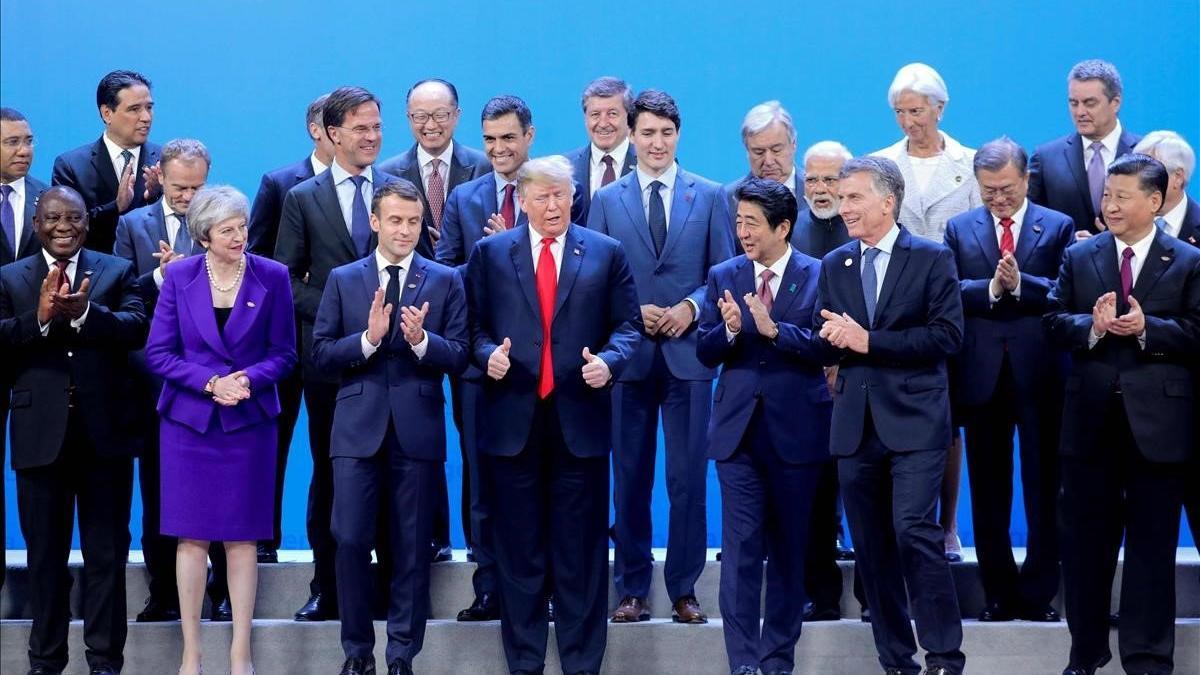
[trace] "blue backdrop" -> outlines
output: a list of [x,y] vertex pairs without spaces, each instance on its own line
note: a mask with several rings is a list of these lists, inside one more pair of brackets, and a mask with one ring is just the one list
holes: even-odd
[[[0,101],[28,116],[38,140],[33,174],[46,180],[55,155],[96,138],[102,131],[93,98],[97,80],[108,70],[131,67],[153,79],[156,114],[152,138],[196,137],[207,143],[215,159],[210,182],[230,183],[252,196],[262,173],[308,154],[303,108],[318,94],[344,84],[366,85],[384,100],[384,157],[399,153],[412,143],[403,114],[404,93],[419,77],[440,76],[457,83],[463,111],[458,138],[479,146],[478,112],[489,97],[503,92],[521,95],[534,111],[534,155],[565,151],[585,143],[578,95],[589,79],[602,74],[620,75],[637,88],[658,87],[674,95],[684,116],[678,157],[688,169],[724,183],[746,173],[738,126],[750,105],[778,98],[794,115],[801,149],[820,139],[837,138],[858,154],[893,143],[900,135],[885,98],[896,68],[911,61],[927,62],[942,72],[951,94],[942,128],[973,148],[1004,132],[1028,148],[1071,131],[1065,100],[1065,76],[1072,63],[1095,56],[1113,61],[1124,75],[1125,95],[1121,118],[1131,130],[1174,129],[1200,147],[1200,3],[1190,0],[1147,3],[1115,0],[983,3],[933,0],[913,4],[870,0],[847,6],[825,3],[752,3],[664,0],[633,5],[541,1],[404,3],[266,2],[125,2],[10,0],[0,6]],[[305,433],[299,433],[289,461],[284,512],[284,548],[306,548],[304,517],[306,487],[311,468]],[[16,517],[14,476],[6,467],[7,548],[24,548]],[[709,472],[709,543],[719,544],[719,491]],[[967,546],[972,540],[965,472],[959,529]],[[454,451],[447,465],[452,504],[457,504],[461,467]],[[665,525],[666,506],[659,464],[654,516]],[[1014,543],[1024,544],[1019,494],[1015,506]],[[452,508],[454,545],[462,546],[456,506]],[[134,547],[140,538],[140,504],[135,504]],[[655,546],[665,545],[665,527],[655,532]]]

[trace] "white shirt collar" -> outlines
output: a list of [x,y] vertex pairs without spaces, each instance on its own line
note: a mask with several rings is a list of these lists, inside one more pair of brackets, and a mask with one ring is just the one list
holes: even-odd
[[1161,217],[1166,221],[1167,227],[1166,231],[1173,237],[1178,237],[1181,229],[1188,205],[1188,200],[1185,194],[1176,206]]
[[423,168],[427,165],[434,159],[440,159],[444,167],[449,167],[453,156],[454,143],[452,139],[440,155],[435,156],[426,151],[418,142],[417,147],[417,155],[418,165]]
[[619,175],[628,152],[629,141],[628,136],[610,151],[607,152],[600,149],[593,143],[590,144],[591,154],[591,163],[593,167],[601,166],[602,158],[606,155],[611,155],[614,160],[614,171]]
[[[102,136],[103,141],[109,154],[110,160],[115,166],[124,164],[121,158],[121,153],[126,150],[110,139],[106,131]],[[141,146],[136,146],[127,150],[134,156],[130,163],[136,166],[139,161]]]
[[[1116,158],[1117,148],[1122,132],[1122,127],[1119,118],[1113,129],[1100,142],[1108,152],[1112,158]],[[1089,149],[1092,145],[1093,141],[1080,135],[1081,141],[1085,150]]]
[[415,251],[410,251],[408,255],[403,258],[399,263],[393,263],[383,256],[378,246],[374,253],[377,270],[381,275],[386,273],[386,268],[394,264],[398,264],[402,268],[405,275],[411,268]]
[[[532,225],[528,225],[528,230],[531,246],[535,256],[540,252],[539,248],[543,239],[543,235],[539,234]],[[553,239],[559,244],[559,252],[565,244],[565,237],[567,230],[565,230]]]
[[782,184],[792,190],[793,194],[803,196],[804,192],[802,184],[798,184],[797,170],[796,171],[795,163],[790,174]]
[[[353,176],[341,166],[335,158],[330,167],[335,186],[340,184]],[[359,175],[364,176],[369,184],[370,182],[373,186],[373,178],[372,171],[373,167],[369,166]]]
[[764,270],[769,269],[774,273],[773,279],[781,279],[792,256],[792,249],[788,243],[786,249],[783,255],[768,267],[757,261],[753,261],[755,279],[759,278]]
[[310,156],[309,161],[314,174],[315,175],[319,175],[329,168],[329,166],[322,162],[317,156],[315,150]]
[[[55,266],[56,260],[43,246],[42,250],[42,254],[47,264],[48,268],[52,268]],[[82,248],[74,253],[69,259],[68,270],[70,270],[72,266],[77,266]]]
[[[893,248],[900,232],[899,226],[894,223],[892,227],[884,237],[873,247],[890,256]],[[860,252],[864,252],[869,248],[873,248],[864,242],[860,240]]]
[[[1028,201],[1027,199],[1022,202],[1021,207],[1012,216],[1014,230],[1019,229],[1023,222],[1028,205]],[[993,221],[994,227],[998,228],[1002,227],[999,218],[993,214],[991,214]]]
[[678,168],[678,164],[673,161],[662,175],[654,177],[643,171],[640,165],[636,169],[640,187],[643,192],[647,191],[651,183],[655,181],[661,182],[667,190],[672,190],[677,176]]
[[[11,182],[5,183],[0,182],[0,184],[11,186],[14,193],[20,200],[24,201],[26,184],[24,175],[21,177],[16,179]],[[1180,202],[1186,204],[1186,199]]]
[[1145,262],[1150,247],[1158,230],[1157,225],[1150,228],[1149,232],[1141,239],[1131,244],[1127,244],[1115,237],[1118,261],[1122,258],[1124,250],[1131,247],[1138,262]]

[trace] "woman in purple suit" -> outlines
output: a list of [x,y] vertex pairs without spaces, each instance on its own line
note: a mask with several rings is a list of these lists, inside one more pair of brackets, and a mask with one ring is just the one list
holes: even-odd
[[168,263],[146,348],[147,364],[166,381],[158,405],[161,421],[162,533],[178,537],[177,570],[184,645],[180,675],[200,673],[199,621],[210,541],[225,542],[234,628],[230,653],[233,675],[251,674],[250,631],[257,583],[256,540],[269,539],[273,528],[276,422],[280,409],[276,386],[296,364],[292,295],[286,267],[246,252],[247,198],[229,186],[202,190],[192,201],[186,217],[190,235],[206,252]]

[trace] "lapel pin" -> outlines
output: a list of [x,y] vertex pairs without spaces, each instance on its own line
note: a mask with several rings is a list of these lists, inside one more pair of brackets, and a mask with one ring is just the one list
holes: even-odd
[[692,202],[693,198],[693,193],[689,192],[685,194],[685,202],[689,203]]
[[256,304],[252,301],[247,301],[245,306],[252,308],[256,307]]
[[1196,238],[1193,236],[1189,236],[1188,240],[1189,242],[1190,243],[1195,244],[1196,242]]
[[416,288],[416,284],[414,283],[409,283],[408,285],[407,283],[407,288],[414,289]]
[[578,256],[581,255],[581,250],[578,248],[574,248],[573,251],[574,255]]
[[1036,233],[1040,233],[1042,231],[1042,227],[1038,225],[1034,225],[1032,230]]
[[844,261],[844,266],[849,267],[853,266],[853,258],[847,257]]
[[1164,255],[1162,257],[1161,255],[1161,260],[1165,262],[1168,262],[1172,259],[1168,256]]
[[963,180],[961,175],[956,175],[955,178],[955,182],[957,183],[961,183],[962,181]]
[[92,269],[88,269],[84,271],[84,276],[89,276],[93,275],[93,271]]
[[797,289],[797,285],[795,283],[791,283],[788,289],[790,293],[794,293]]

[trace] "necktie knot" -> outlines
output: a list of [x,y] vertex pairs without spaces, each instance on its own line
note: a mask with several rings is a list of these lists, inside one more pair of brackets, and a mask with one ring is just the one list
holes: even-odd
[[1011,218],[1005,218],[1000,219],[1000,224],[1005,230],[1009,229],[1013,226],[1014,222]]
[[0,195],[3,199],[7,200],[12,193],[14,192],[14,188],[10,185],[4,184],[6,185],[0,185]]
[[1098,153],[1104,148],[1102,141],[1094,141],[1089,146],[1092,151]]
[[614,165],[614,160],[612,156],[608,154],[606,154],[601,158],[601,162],[608,168],[612,168]]
[[402,268],[398,265],[389,265],[385,268],[391,278],[398,281],[400,272]]
[[1135,257],[1135,253],[1132,247],[1126,247],[1122,253],[1123,260],[1130,260]]
[[774,278],[775,274],[772,270],[768,269],[764,269],[759,275],[764,283],[768,283]]
[[354,183],[355,188],[361,190],[362,187],[366,180],[366,177],[361,175],[349,177],[349,180]]
[[653,193],[657,194],[665,185],[661,182],[656,180],[650,183],[650,188]]
[[872,247],[868,247],[864,252],[863,255],[866,265],[873,265],[875,259],[878,255],[880,253],[880,249]]
[[543,237],[541,241],[543,247],[549,247],[556,242],[555,238],[551,237]]
[[435,158],[430,161],[431,167],[431,171],[433,176],[438,176],[440,175],[439,171],[441,160],[437,158]]
[[606,154],[601,158],[601,162],[605,167],[601,179],[601,187],[605,186],[614,181],[616,177],[615,170],[615,164],[614,159],[610,154]]

